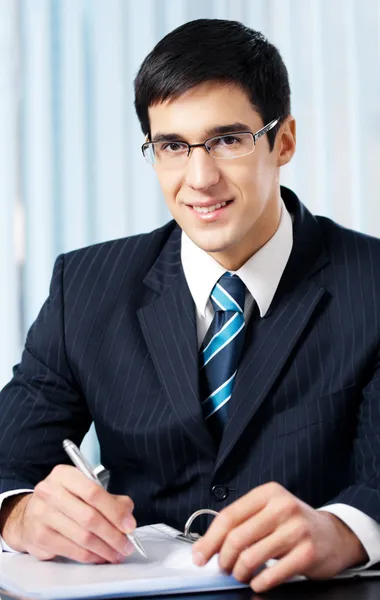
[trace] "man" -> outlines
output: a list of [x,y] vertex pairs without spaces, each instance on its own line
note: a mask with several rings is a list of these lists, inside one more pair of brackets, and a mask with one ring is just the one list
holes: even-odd
[[[49,297],[28,335],[22,359],[0,397],[0,491],[4,493],[0,528],[5,549],[28,552],[43,560],[61,555],[85,562],[116,562],[131,553],[124,534],[145,523],[164,522],[181,529],[191,512],[208,506],[221,512],[211,523],[199,522],[199,530],[206,533],[194,547],[194,561],[201,565],[218,552],[220,566],[257,591],[267,590],[299,572],[313,578],[328,578],[347,568],[369,566],[380,559],[379,327],[380,241],[342,228],[326,218],[313,217],[290,190],[279,187],[280,168],[291,160],[295,150],[295,122],[291,114],[287,71],[277,50],[258,33],[234,21],[198,20],[181,26],[161,40],[144,61],[135,80],[135,105],[146,140],[142,151],[154,167],[174,221],[152,233],[105,243],[60,256],[55,265]],[[61,446],[65,437],[78,443],[94,420],[104,465],[111,473],[108,492],[93,484],[69,464]],[[280,559],[258,575],[254,571],[270,558]]]

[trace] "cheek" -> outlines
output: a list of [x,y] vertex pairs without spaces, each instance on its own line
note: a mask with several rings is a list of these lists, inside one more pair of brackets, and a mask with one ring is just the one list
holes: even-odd
[[174,174],[161,174],[157,172],[157,175],[160,186],[166,202],[169,206],[175,204],[177,195],[181,188],[181,182],[178,177]]
[[268,195],[272,187],[273,171],[272,169],[268,169],[268,165],[263,161],[256,161],[254,163],[241,169],[239,173],[236,174],[235,181],[245,199],[255,199],[257,203],[262,199],[264,200]]

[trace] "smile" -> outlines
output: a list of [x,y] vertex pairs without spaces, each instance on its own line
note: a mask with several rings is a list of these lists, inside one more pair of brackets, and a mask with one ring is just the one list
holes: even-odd
[[207,213],[214,212],[214,211],[223,207],[228,203],[226,202],[221,202],[223,203],[218,203],[212,206],[206,207],[193,206],[194,211],[198,212],[199,213]]

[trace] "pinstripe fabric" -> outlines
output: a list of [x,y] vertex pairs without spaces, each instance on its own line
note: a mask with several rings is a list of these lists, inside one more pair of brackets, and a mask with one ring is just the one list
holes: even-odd
[[[219,509],[261,483],[276,480],[313,507],[336,501],[352,505],[380,522],[380,317],[380,241],[342,228],[326,218],[313,217],[289,190],[281,189],[282,196],[294,219],[294,248],[267,316],[247,322],[245,344],[229,407],[229,418],[217,451],[201,412],[198,389],[197,346],[194,308],[180,262],[180,229],[172,222],[153,233],[105,243],[58,257],[48,298],[27,337],[24,353],[10,383],[0,393],[0,491],[33,486],[57,464],[67,461],[60,444],[66,436],[78,443],[94,419],[100,442],[103,464],[111,470],[110,491],[132,495],[139,524],[162,521],[181,528],[190,512],[204,506]],[[210,491],[215,484],[226,484],[228,496],[220,503]]]

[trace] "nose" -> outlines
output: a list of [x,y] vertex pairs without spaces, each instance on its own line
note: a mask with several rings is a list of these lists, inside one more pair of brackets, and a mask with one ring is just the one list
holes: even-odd
[[188,186],[198,191],[204,191],[218,183],[220,179],[220,172],[215,160],[205,149],[201,147],[191,148],[190,156],[188,157],[188,161],[186,173],[186,182]]

